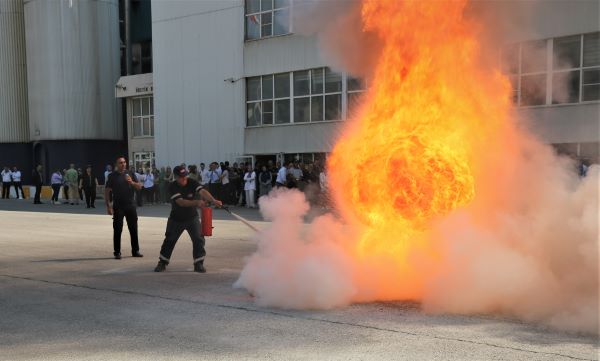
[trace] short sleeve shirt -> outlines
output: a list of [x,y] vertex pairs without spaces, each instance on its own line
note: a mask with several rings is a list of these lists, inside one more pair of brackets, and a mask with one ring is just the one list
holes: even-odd
[[113,208],[120,208],[124,207],[135,206],[134,197],[135,192],[134,187],[127,183],[126,176],[128,173],[134,182],[138,182],[136,175],[127,171],[122,173],[115,171],[108,175],[108,178],[106,184],[106,188],[111,188],[113,196]]
[[198,213],[196,207],[181,207],[176,202],[177,199],[194,200],[199,191],[203,188],[196,180],[188,178],[187,184],[184,186],[179,185],[176,180],[169,184],[169,192],[172,205],[172,209],[169,218],[179,222],[186,222],[198,217]]

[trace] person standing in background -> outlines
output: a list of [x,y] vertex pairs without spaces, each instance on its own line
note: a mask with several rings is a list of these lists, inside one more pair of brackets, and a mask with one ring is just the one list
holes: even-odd
[[169,167],[166,167],[165,172],[163,178],[163,182],[161,183],[161,187],[162,195],[161,202],[166,203],[170,202],[169,201],[168,192],[168,187],[170,183],[172,180],[173,176],[171,167],[167,166]]
[[[15,189],[17,199],[24,199],[24,194],[22,186],[22,179],[21,181],[22,176],[21,171],[15,166],[14,166],[12,171],[13,185]],[[20,190],[20,194],[22,195],[19,195],[19,189]]]
[[266,196],[271,191],[272,185],[272,177],[271,173],[264,164],[261,168],[261,172],[259,176],[260,190],[260,196]]
[[79,205],[79,195],[78,180],[79,176],[74,164],[70,164],[70,168],[66,172],[64,177],[65,183],[68,187],[69,198],[69,202],[72,206],[76,204]]
[[138,168],[137,172],[136,172],[134,167],[130,168],[135,175],[138,181],[142,184],[142,188],[138,189],[136,187],[135,194],[135,198],[137,202],[137,207],[142,207],[143,205],[143,186],[145,179],[145,175],[142,168]]
[[52,174],[51,179],[51,186],[53,191],[52,200],[51,199],[52,204],[60,204],[58,200],[59,192],[60,194],[60,189],[63,183],[63,178],[62,173],[60,169],[58,169]]
[[79,185],[83,176],[83,172],[81,168],[79,168],[77,169],[78,177],[77,181],[79,198],[83,203],[84,198],[83,196],[83,192],[82,188],[79,187]]
[[62,170],[63,187],[63,191],[64,199],[67,201],[63,204],[69,204],[69,187],[67,183],[66,184],[65,176],[67,172],[66,168]]
[[108,178],[108,177],[112,172],[112,167],[109,163],[109,165],[107,165],[104,173],[104,183],[105,185]]
[[9,168],[10,167],[4,167],[3,171],[1,172],[2,182],[2,199],[9,199],[10,197],[10,189],[12,185],[12,173]]
[[200,177],[200,183],[203,187],[207,188],[209,183],[210,178],[209,175],[209,170],[207,169],[205,169],[205,165],[206,164],[202,163],[200,165],[200,173],[199,171]]
[[244,176],[245,185],[244,189],[246,197],[246,208],[256,208],[254,200],[255,199],[256,183],[256,174],[253,170],[251,164],[247,164],[247,170]]
[[81,179],[78,187],[82,190],[85,195],[85,199],[87,208],[95,208],[96,190],[97,185],[98,187],[98,182],[97,177],[93,174],[91,165],[87,165],[86,170]]
[[229,170],[227,165],[224,165],[220,176],[221,188],[221,193],[220,197],[223,203],[226,204],[231,204],[230,195],[230,187]]
[[147,168],[144,176],[143,187],[143,192],[146,199],[146,202],[152,205],[153,204],[154,182],[154,176],[152,173],[150,168]]
[[42,165],[37,165],[35,169],[33,170],[32,175],[32,182],[35,187],[34,204],[43,204],[40,200],[41,193],[41,189],[43,184]]

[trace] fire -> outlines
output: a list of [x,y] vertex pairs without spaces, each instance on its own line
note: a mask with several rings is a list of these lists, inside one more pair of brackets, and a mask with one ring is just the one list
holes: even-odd
[[376,33],[383,46],[363,103],[355,118],[349,121],[346,131],[335,146],[328,163],[332,186],[337,205],[346,218],[355,220],[363,226],[355,252],[361,257],[383,254],[394,259],[403,281],[386,286],[394,289],[408,287],[401,293],[419,298],[421,283],[410,263],[416,253],[435,260],[437,250],[426,234],[433,221],[473,201],[477,194],[477,176],[482,170],[475,154],[484,151],[486,142],[497,134],[508,116],[510,89],[508,81],[498,72],[482,67],[476,24],[463,16],[467,1],[425,1],[365,0],[362,5],[363,30]]

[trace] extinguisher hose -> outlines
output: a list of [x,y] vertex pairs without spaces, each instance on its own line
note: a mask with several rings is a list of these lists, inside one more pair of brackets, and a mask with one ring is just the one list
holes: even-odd
[[227,207],[221,207],[225,210],[230,214],[243,223],[254,231],[258,233],[260,230],[251,224],[248,220],[241,216],[233,212]]

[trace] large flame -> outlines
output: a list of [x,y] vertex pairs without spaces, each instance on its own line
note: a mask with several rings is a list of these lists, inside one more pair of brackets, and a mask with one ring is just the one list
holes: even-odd
[[[435,259],[436,252],[425,236],[432,221],[472,201],[477,193],[476,178],[479,173],[476,154],[484,150],[483,143],[494,137],[506,121],[509,108],[510,85],[499,72],[482,69],[479,44],[476,35],[477,27],[463,16],[467,1],[426,1],[364,0],[362,7],[363,28],[378,35],[383,47],[363,104],[345,133],[335,146],[328,163],[332,185],[337,203],[344,215],[364,225],[357,248],[358,256],[365,256],[380,253],[392,256],[399,267],[401,276],[411,277],[408,260],[417,251]],[[405,280],[403,295],[420,297],[420,283],[411,284]]]

